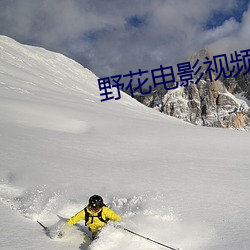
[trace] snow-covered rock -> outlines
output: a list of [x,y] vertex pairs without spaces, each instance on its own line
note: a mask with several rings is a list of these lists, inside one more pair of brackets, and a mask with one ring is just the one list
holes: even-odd
[[[169,90],[168,91],[161,87],[156,89],[150,94],[144,96],[140,95],[135,96],[136,99],[147,106],[155,109],[168,115],[176,117],[188,122],[198,125],[213,127],[231,128],[238,129],[244,129],[248,130],[250,127],[250,109],[246,101],[238,98],[240,93],[246,100],[249,95],[249,88],[250,84],[249,75],[243,76],[243,74],[237,77],[236,81],[231,79],[213,80],[217,77],[212,73],[213,82],[211,82],[208,74],[204,74],[198,84],[189,83],[189,86],[185,87],[178,87],[177,89]],[[200,52],[187,59],[193,65],[197,58],[203,58],[208,55],[211,59],[207,50],[201,50]],[[237,97],[232,94],[238,93]]]

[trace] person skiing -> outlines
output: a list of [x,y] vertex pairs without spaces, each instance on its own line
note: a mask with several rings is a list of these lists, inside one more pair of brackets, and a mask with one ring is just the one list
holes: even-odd
[[88,227],[92,234],[92,238],[94,239],[102,227],[104,227],[109,220],[114,221],[120,222],[122,220],[121,217],[112,210],[105,205],[101,196],[97,195],[94,195],[89,198],[89,203],[86,207],[70,218],[67,222],[67,224],[71,225],[75,224],[81,220],[85,220],[85,225]]

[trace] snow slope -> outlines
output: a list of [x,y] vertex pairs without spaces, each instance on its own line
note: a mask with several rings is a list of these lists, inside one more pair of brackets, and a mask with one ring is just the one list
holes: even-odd
[[0,227],[0,249],[81,249],[100,250],[109,249],[134,250],[141,249],[145,250],[162,249],[161,247],[109,225],[103,230],[98,240],[91,244],[82,231],[86,231],[82,223],[69,229],[63,239],[51,239],[45,235],[40,226],[36,223],[36,219],[53,228],[59,220],[58,215],[68,218],[84,207],[87,203],[89,196],[96,193],[102,195],[107,205],[123,216],[123,226],[138,233],[173,247],[181,247],[185,250],[210,250],[214,249],[227,250],[248,250],[250,246],[250,200],[250,179],[249,152],[250,136],[248,132],[199,127],[194,126],[164,115],[140,104],[124,93],[119,101],[100,102],[100,95],[96,76],[88,70],[62,55],[39,48],[22,45],[7,37],[0,36],[0,210],[2,215]]

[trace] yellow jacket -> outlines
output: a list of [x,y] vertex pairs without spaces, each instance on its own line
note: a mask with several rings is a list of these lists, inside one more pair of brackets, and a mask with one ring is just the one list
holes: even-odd
[[[89,213],[89,218],[86,224],[92,233],[94,233],[104,226],[106,223],[102,221],[98,218],[98,214],[102,211],[101,216],[104,221],[105,221],[109,220],[121,222],[121,217],[109,208],[105,206],[103,206],[98,212],[94,212],[89,209],[88,207],[86,208],[88,213]],[[84,209],[83,209],[73,216],[67,221],[67,224],[69,224],[73,225],[80,221],[81,220],[85,220],[85,213]]]

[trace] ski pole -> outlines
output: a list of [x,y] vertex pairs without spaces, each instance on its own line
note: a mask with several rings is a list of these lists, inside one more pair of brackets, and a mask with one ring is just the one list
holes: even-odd
[[42,224],[42,223],[37,220],[37,223],[43,227],[45,229],[43,230],[48,230],[48,228]]
[[152,242],[167,248],[173,250],[181,250],[178,248],[174,248],[166,245],[162,243],[156,241],[144,236],[134,232],[128,229],[125,228],[121,228],[124,230],[130,233],[145,239]]

